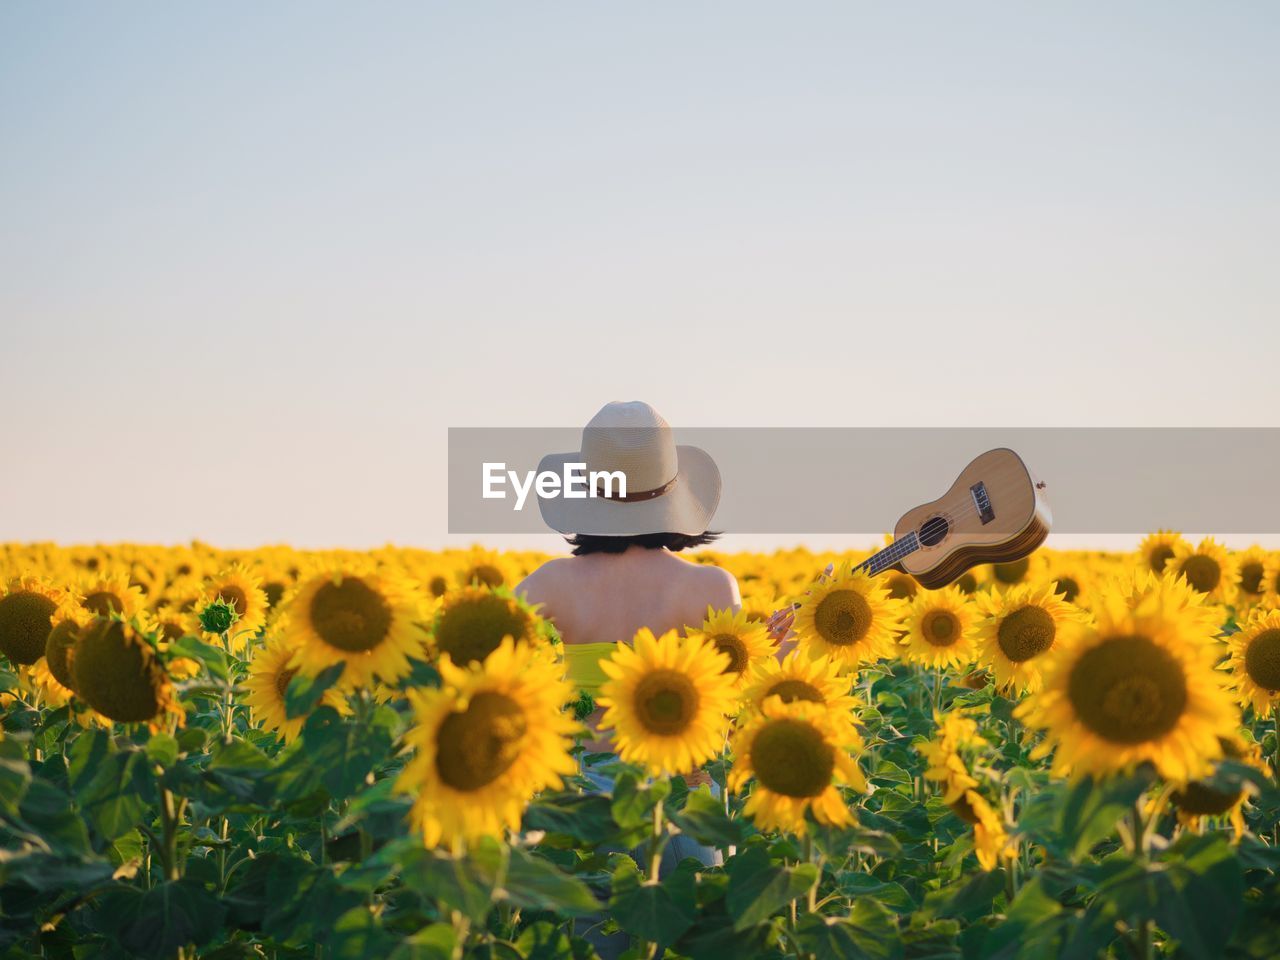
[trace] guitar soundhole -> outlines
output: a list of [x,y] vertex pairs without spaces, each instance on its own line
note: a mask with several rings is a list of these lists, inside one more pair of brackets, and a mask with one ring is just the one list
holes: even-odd
[[919,529],[918,535],[922,544],[929,547],[936,546],[946,537],[949,530],[949,523],[944,517],[934,516],[925,521]]

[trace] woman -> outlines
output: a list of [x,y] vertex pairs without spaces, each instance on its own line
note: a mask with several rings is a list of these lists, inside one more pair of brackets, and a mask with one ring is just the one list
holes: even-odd
[[[573,556],[546,562],[518,585],[517,590],[555,624],[564,643],[567,677],[585,692],[596,696],[606,679],[598,664],[621,642],[630,642],[637,630],[646,626],[656,634],[703,622],[708,607],[737,609],[740,605],[739,587],[731,573],[713,566],[690,563],[677,556],[678,552],[716,539],[707,529],[720,497],[720,474],[712,459],[699,448],[675,445],[670,426],[651,406],[642,402],[616,402],[606,405],[584,429],[581,451],[545,457],[538,469],[562,474],[565,463],[585,463],[587,473],[621,471],[626,477],[625,495],[618,489],[602,489],[602,495],[580,499],[548,498],[538,500],[544,519],[554,529],[569,535]],[[686,855],[711,863],[715,852],[677,836],[664,856],[664,869]],[[588,753],[612,751],[611,736],[596,729],[603,711],[598,709],[588,721],[597,736],[585,745]],[[585,774],[604,791],[612,788],[608,778],[588,768]],[[710,781],[704,772],[687,777],[691,785]]]

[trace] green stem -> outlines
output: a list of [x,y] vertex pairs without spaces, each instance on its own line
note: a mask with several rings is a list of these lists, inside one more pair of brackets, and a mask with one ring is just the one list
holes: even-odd
[[[807,897],[808,913],[815,913],[817,908],[817,895],[821,877],[821,871],[819,868],[819,874],[810,888]],[[806,863],[814,863],[814,858],[812,834],[806,831],[803,841],[803,856]]]
[[665,842],[664,819],[663,820],[664,808],[663,800],[659,800],[655,805],[653,813],[653,828],[648,850],[649,862],[649,879],[651,883],[658,883],[663,849]]

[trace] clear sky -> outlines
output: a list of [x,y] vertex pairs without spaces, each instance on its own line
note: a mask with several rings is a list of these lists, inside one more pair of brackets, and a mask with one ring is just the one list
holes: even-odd
[[[444,461],[447,426],[582,424],[606,400],[648,398],[676,425],[1277,425],[1280,186],[1280,6],[1268,3],[421,3],[7,3],[0,6],[0,382],[6,437],[0,471],[0,539],[179,541],[195,536],[223,545],[445,543]],[[903,506],[886,491],[886,527]]]

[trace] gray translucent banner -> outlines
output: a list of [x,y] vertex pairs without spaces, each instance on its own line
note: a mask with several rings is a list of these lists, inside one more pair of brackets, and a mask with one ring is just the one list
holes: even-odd
[[[1009,448],[1019,453],[1052,513],[1052,532],[1074,534],[1136,534],[1159,529],[1253,535],[1280,534],[1280,428],[676,428],[675,443],[700,447],[716,461],[722,480],[722,494],[710,528],[731,533],[780,534],[870,534],[892,529],[900,516],[917,505],[940,498],[972,459],[992,448]],[[546,454],[579,451],[583,432],[576,428],[450,428],[448,446],[448,521],[450,534],[522,534],[547,532],[534,485],[518,510],[516,486],[525,485]]]

